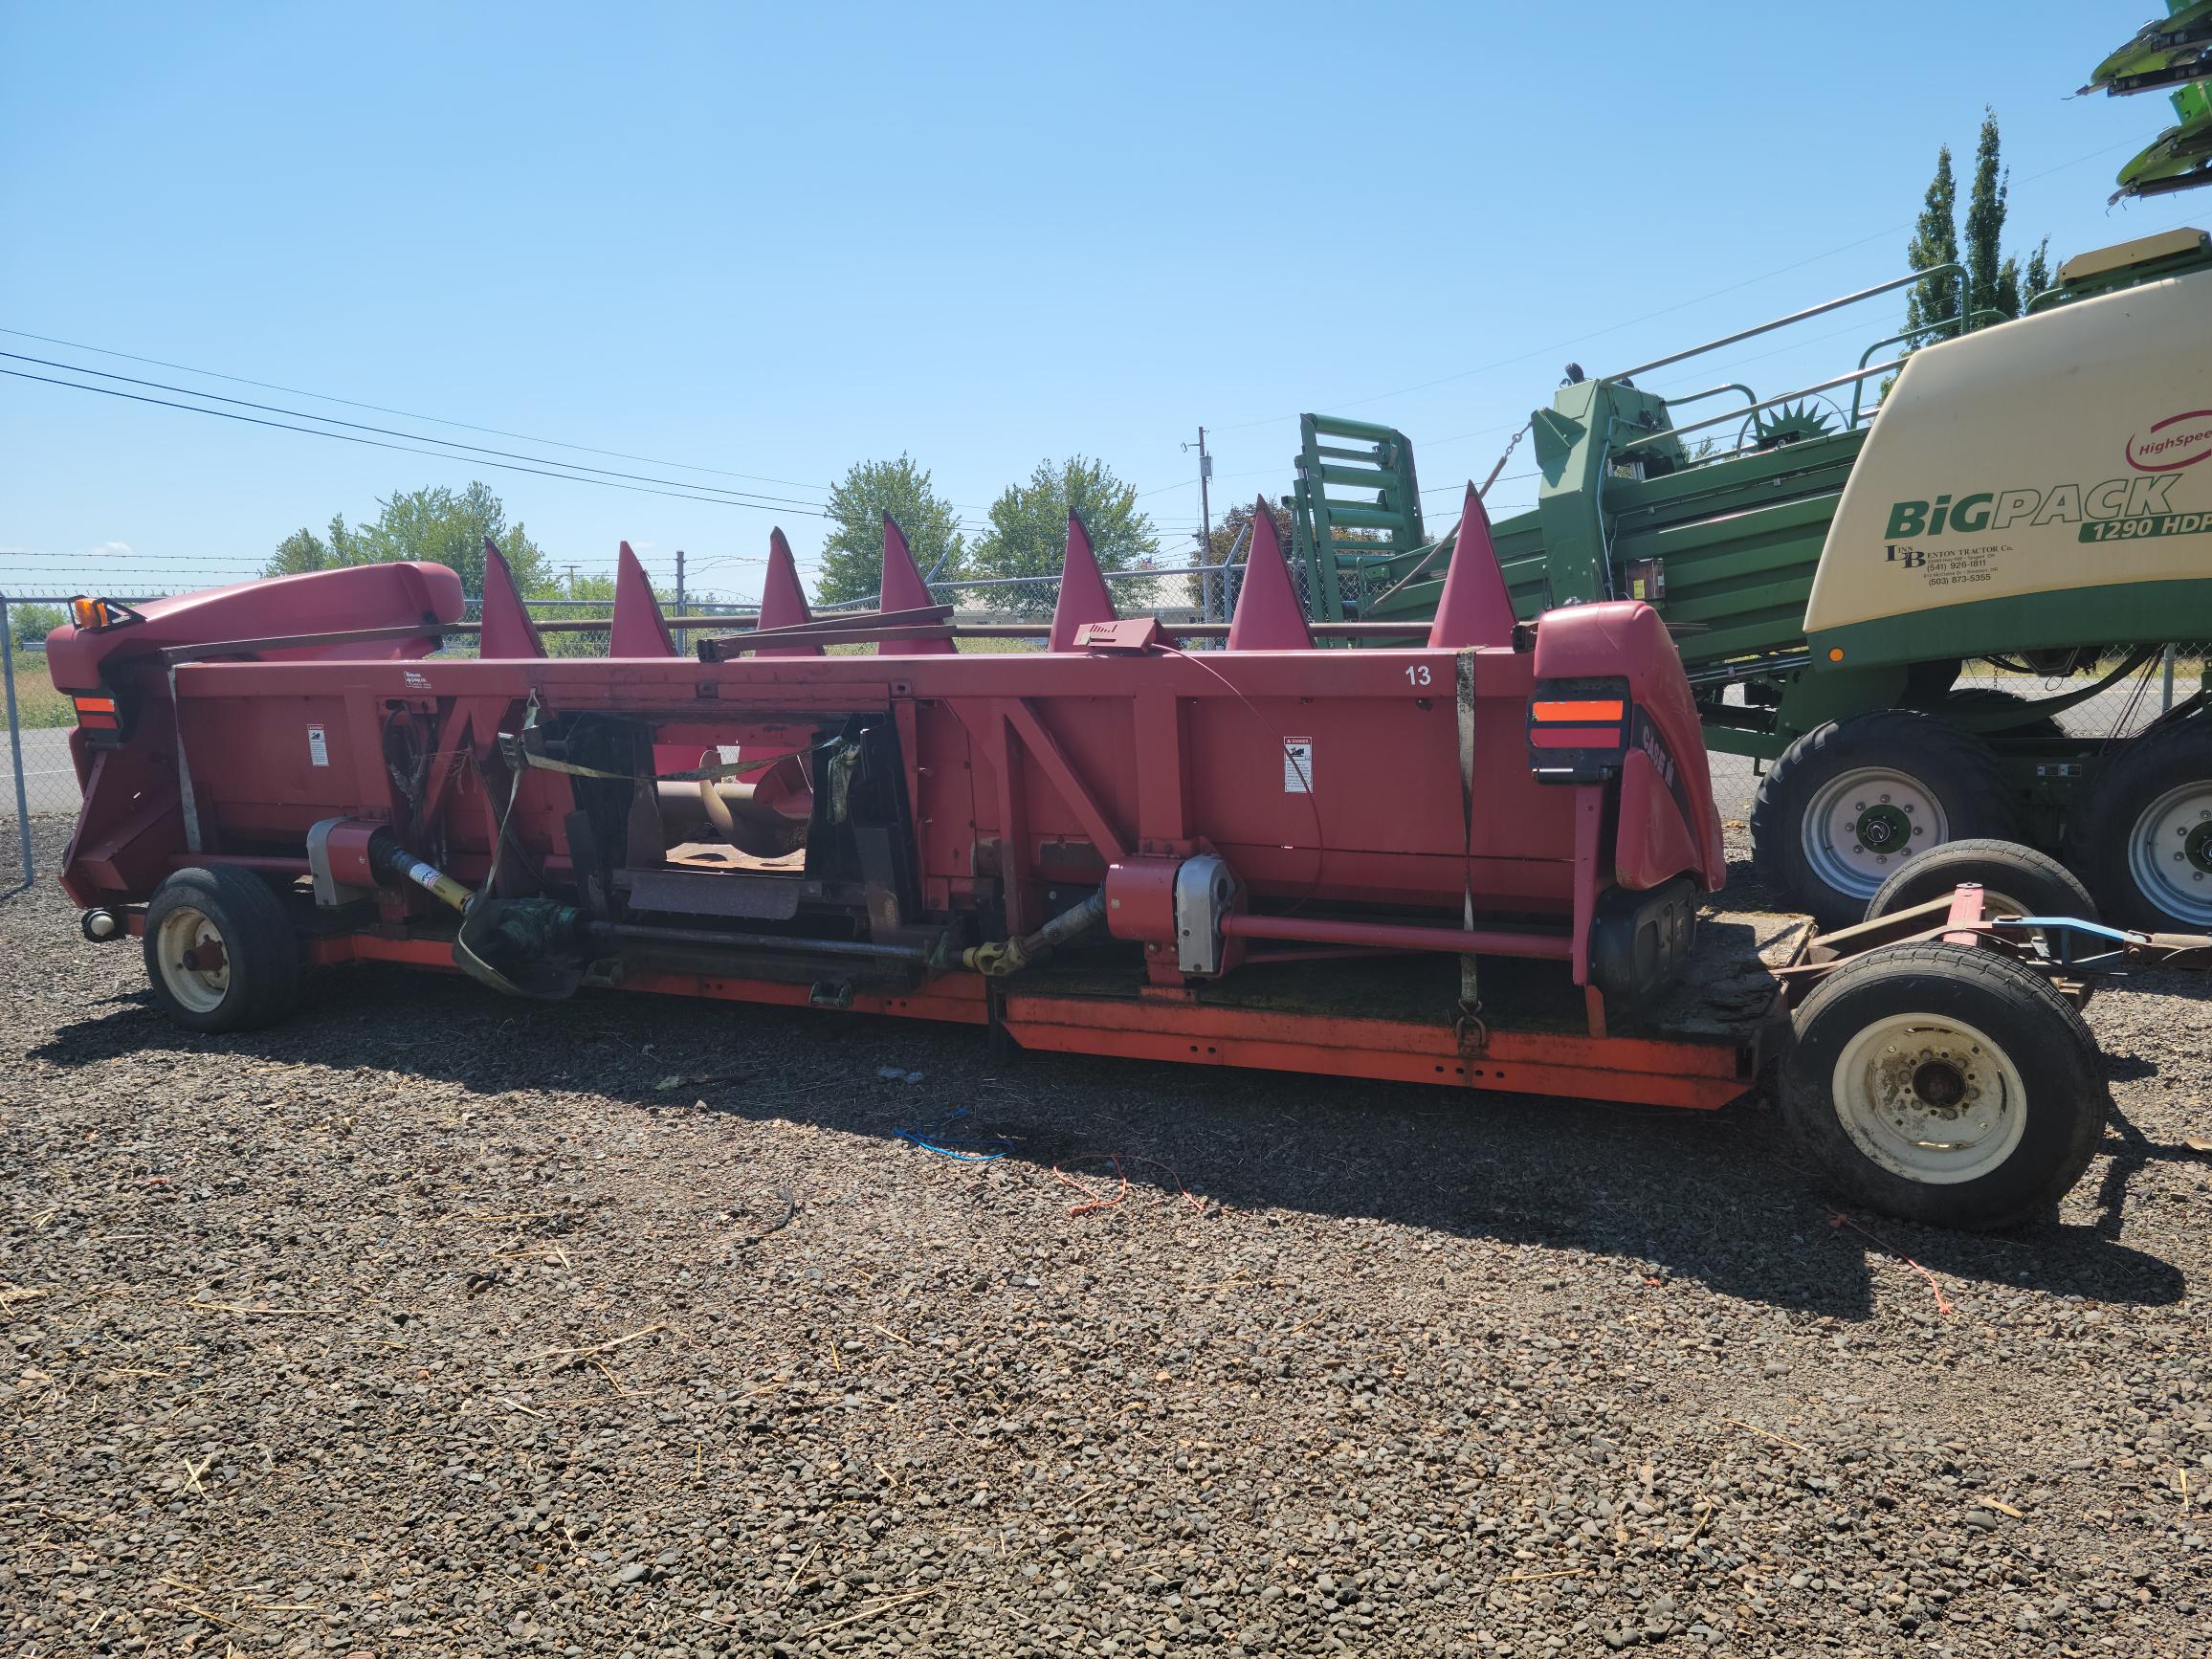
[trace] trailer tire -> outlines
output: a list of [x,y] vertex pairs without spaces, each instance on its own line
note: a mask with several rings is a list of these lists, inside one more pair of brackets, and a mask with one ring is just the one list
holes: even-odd
[[2094,1041],[2074,1006],[2035,972],[1992,951],[1942,942],[1876,950],[1848,962],[1823,981],[1793,1015],[1794,1044],[1780,1072],[1780,1104],[1788,1133],[1840,1197],[1903,1219],[1972,1231],[2011,1227],[2046,1212],[2080,1179],[2100,1141],[2112,1104]]
[[[1978,739],[1923,711],[1889,708],[1825,723],[1795,741],[1759,783],[1750,822],[1756,868],[1763,885],[1792,897],[1829,931],[1860,921],[1870,898],[1899,861],[1953,839],[2016,839],[2018,809],[1992,750]],[[1878,830],[1905,852],[1888,852],[1872,839]]]
[[2021,844],[1979,838],[1952,841],[1914,858],[1886,880],[1869,902],[1863,918],[1869,921],[1947,895],[1961,883],[1980,883],[1995,915],[2069,917],[2093,922],[2102,919],[2096,903],[2084,884],[2057,859]]
[[2073,858],[2114,923],[2145,932],[2212,933],[2212,713],[2201,712],[2170,725],[2155,728],[2130,742],[2091,778],[2072,840]]
[[173,873],[158,886],[145,912],[143,949],[154,1001],[174,1023],[199,1032],[249,1030],[274,1023],[291,1010],[299,986],[300,963],[297,939],[279,898],[260,877],[232,866],[186,868]]

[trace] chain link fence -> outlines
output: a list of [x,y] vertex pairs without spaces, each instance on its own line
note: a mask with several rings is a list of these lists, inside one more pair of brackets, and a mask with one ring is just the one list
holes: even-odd
[[[45,668],[44,634],[63,621],[65,596],[0,596],[0,640],[5,642],[7,733],[0,754],[0,892],[33,879],[33,821],[69,819],[77,811],[80,795],[68,740],[76,719],[69,699],[55,689]],[[2055,718],[2067,735],[2107,742],[2126,740],[2205,683],[2206,644],[2179,645]],[[533,601],[529,607],[551,656],[605,656],[609,647],[608,604],[596,601]],[[1976,660],[1964,667],[1952,693],[2036,699],[2080,689],[2083,677],[2052,678],[2014,666]],[[1709,756],[1716,801],[1724,820],[1747,823],[1763,765],[1747,757],[1717,752]],[[1233,608],[1242,569],[1233,565],[1189,576],[1188,586],[1211,586],[1203,601],[1159,611],[1169,622],[1226,617]],[[1146,597],[1181,598],[1183,571],[1165,580],[1139,580],[1135,586]],[[966,647],[1000,650],[1037,650],[1035,640],[994,639],[963,642]],[[438,655],[459,657],[476,655],[474,636],[455,635]],[[961,621],[1015,620],[1011,613],[962,606]],[[749,614],[749,607],[694,604],[692,615]],[[704,630],[683,630],[675,644],[687,653]],[[1300,561],[1292,567],[1302,599],[1306,573]],[[479,602],[470,600],[463,621],[479,620]],[[2104,673],[2121,666],[2115,658],[2101,666]]]

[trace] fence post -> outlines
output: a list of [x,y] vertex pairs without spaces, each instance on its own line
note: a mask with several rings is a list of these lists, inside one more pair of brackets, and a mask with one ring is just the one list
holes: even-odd
[[2162,663],[2162,697],[2161,713],[2171,711],[2174,701],[2178,647],[2172,643],[2164,648]]
[[20,724],[12,660],[12,630],[7,596],[0,593],[0,679],[5,683],[5,704],[16,803],[23,885],[28,888],[34,879],[33,845],[28,817],[27,787],[20,737]]

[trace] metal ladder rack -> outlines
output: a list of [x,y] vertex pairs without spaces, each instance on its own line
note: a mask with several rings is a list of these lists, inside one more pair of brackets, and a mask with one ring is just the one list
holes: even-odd
[[1305,567],[1309,614],[1316,621],[1334,622],[1357,619],[1360,610],[1357,586],[1348,597],[1342,572],[1361,563],[1410,551],[1427,543],[1411,445],[1401,432],[1384,426],[1306,413],[1300,420],[1301,446],[1292,501],[1294,555]]

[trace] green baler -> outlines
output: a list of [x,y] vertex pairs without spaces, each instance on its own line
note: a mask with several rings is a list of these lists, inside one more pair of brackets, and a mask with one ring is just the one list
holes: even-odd
[[[1700,697],[1709,745],[1766,764],[1751,827],[1762,875],[1832,925],[1851,920],[1897,865],[1947,840],[1999,835],[2063,852],[2090,881],[2112,918],[2157,930],[2212,927],[2212,708],[2201,681],[2153,727],[2125,742],[2070,733],[2056,718],[2152,663],[2164,641],[2212,641],[2212,240],[2187,230],[2078,256],[2017,321],[1957,318],[1899,365],[1881,340],[1847,373],[1776,398],[1732,384],[1669,400],[1637,386],[1636,377],[1923,279],[1921,273],[1607,377],[1570,376],[1527,429],[1541,480],[1536,508],[1486,527],[1518,610],[1621,596],[1648,598],[1668,620]],[[1315,617],[1427,626],[1461,531],[1425,535],[1410,442],[1389,429],[1308,415],[1291,506]],[[1959,686],[1962,667],[1988,659],[2023,690]],[[1716,416],[1693,406],[1742,400]]]

